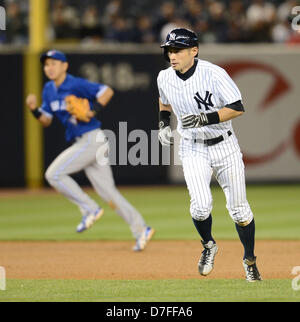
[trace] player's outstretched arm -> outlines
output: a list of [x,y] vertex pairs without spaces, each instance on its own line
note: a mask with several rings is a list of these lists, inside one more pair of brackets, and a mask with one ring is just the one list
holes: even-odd
[[34,117],[38,119],[44,127],[47,127],[51,125],[52,121],[52,119],[41,113],[38,109],[37,99],[35,94],[29,94],[26,99],[26,104],[34,116]]

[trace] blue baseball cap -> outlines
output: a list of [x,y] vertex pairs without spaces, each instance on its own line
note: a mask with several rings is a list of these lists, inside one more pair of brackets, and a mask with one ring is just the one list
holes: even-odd
[[63,62],[67,62],[67,60],[66,56],[63,52],[56,50],[51,50],[41,55],[40,60],[43,65],[45,61],[48,58],[50,58],[58,60]]

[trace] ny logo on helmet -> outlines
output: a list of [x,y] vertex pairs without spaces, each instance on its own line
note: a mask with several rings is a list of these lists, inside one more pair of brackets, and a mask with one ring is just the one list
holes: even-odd
[[175,33],[171,33],[169,37],[169,40],[176,40],[176,34]]

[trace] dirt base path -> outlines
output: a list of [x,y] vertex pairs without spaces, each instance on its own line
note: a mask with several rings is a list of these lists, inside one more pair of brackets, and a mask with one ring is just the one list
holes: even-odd
[[[102,241],[88,242],[0,242],[0,265],[6,269],[6,278],[35,279],[172,279],[186,279],[199,278],[197,264],[202,248],[198,241],[157,241],[153,240],[145,251],[137,253],[131,251],[133,242]],[[300,241],[256,241],[256,247],[257,263],[263,279],[284,278],[292,278],[291,271],[294,266],[300,266]],[[244,278],[244,274],[241,261],[243,251],[241,244],[237,241],[218,241],[219,251],[216,259],[214,271],[207,278]]]

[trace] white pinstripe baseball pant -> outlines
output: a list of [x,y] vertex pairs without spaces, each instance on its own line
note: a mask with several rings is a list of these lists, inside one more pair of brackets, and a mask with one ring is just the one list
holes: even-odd
[[211,178],[213,173],[224,192],[226,199],[226,206],[230,215],[234,222],[240,224],[250,222],[253,218],[253,214],[246,198],[246,191],[244,165],[241,152],[235,135],[234,134],[221,142],[212,146],[208,146],[203,143],[194,143],[194,141],[181,138],[179,153],[183,166],[184,175],[185,179],[191,199],[190,208],[191,215],[194,219],[202,221],[208,218],[212,210],[212,196],[210,188]]

